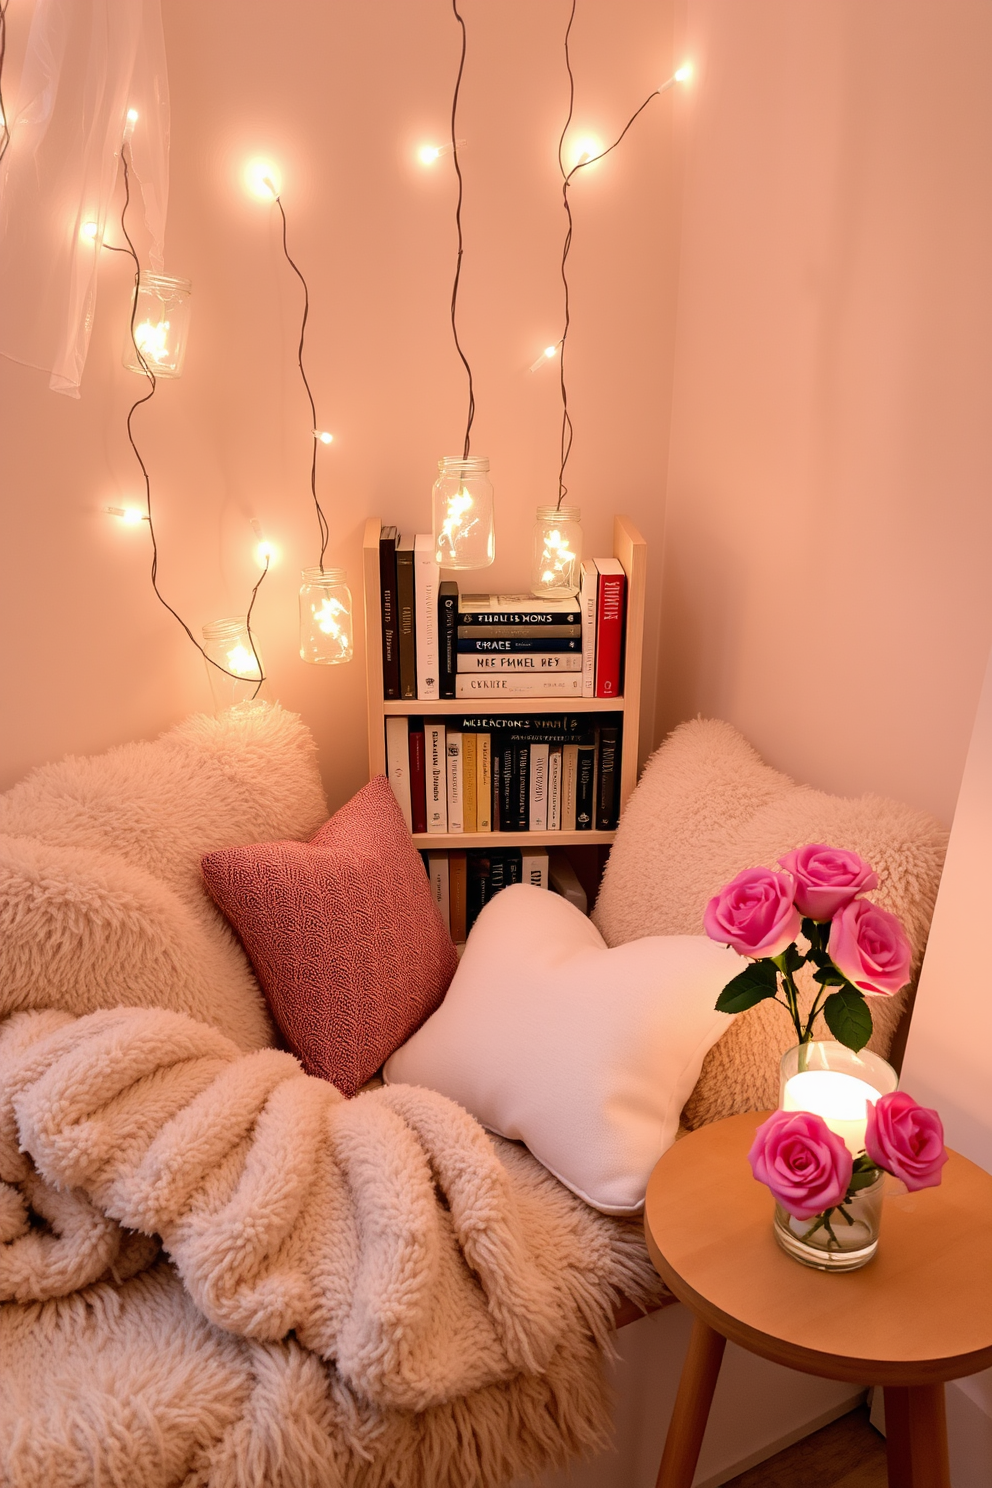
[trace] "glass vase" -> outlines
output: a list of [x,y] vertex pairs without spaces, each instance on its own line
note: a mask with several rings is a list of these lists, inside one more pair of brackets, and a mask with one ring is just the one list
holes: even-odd
[[531,590],[535,596],[554,599],[569,598],[579,592],[582,546],[582,533],[580,523],[580,509],[576,507],[541,506],[537,508],[535,525]]
[[[854,1159],[864,1154],[868,1102],[898,1088],[898,1074],[883,1058],[865,1049],[856,1052],[833,1040],[822,1040],[792,1047],[782,1058],[780,1066],[780,1110],[805,1111],[821,1116],[829,1128],[843,1139]],[[875,1182],[855,1192],[840,1205],[810,1219],[798,1220],[776,1202],[774,1225],[775,1240],[793,1258],[816,1269],[832,1271],[854,1270],[871,1260],[877,1249],[885,1175],[881,1172]]]
[[485,457],[445,457],[439,461],[439,472],[433,488],[433,529],[436,563],[445,569],[467,569],[487,567],[494,561],[495,551],[493,488],[489,476],[489,459]]
[[775,1239],[783,1251],[806,1266],[823,1271],[847,1271],[860,1268],[872,1259],[877,1250],[886,1175],[880,1172],[874,1183],[856,1192],[840,1205],[812,1218],[800,1220],[791,1215],[777,1201],[775,1206],[774,1229]]
[[181,375],[185,358],[190,316],[191,281],[146,271],[141,271],[136,292],[136,306],[133,295],[133,325],[129,322],[122,358],[124,366],[135,373],[145,374],[146,368],[157,378],[175,378]]
[[215,709],[218,713],[230,707],[248,703],[253,700],[263,673],[261,655],[248,630],[245,617],[231,617],[208,623],[202,627],[204,651],[209,659],[205,662]]
[[304,661],[319,665],[333,665],[345,663],[352,659],[354,647],[353,612],[352,596],[346,581],[346,572],[341,568],[322,569],[318,567],[303,570],[299,595],[300,617],[300,655]]

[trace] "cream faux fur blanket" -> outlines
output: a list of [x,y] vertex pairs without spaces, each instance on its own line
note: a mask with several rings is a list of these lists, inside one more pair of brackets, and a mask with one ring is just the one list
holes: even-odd
[[[17,1013],[0,1026],[0,1299],[24,1303],[68,1294],[111,1276],[118,1283],[153,1263],[159,1238],[201,1315],[226,1332],[270,1345],[290,1336],[327,1365],[365,1423],[365,1443],[331,1482],[381,1482],[367,1444],[369,1412],[396,1432],[397,1412],[424,1413],[542,1376],[556,1380],[557,1424],[545,1390],[517,1393],[519,1451],[507,1441],[498,1469],[457,1468],[458,1431],[438,1434],[433,1482],[498,1482],[511,1473],[533,1472],[603,1438],[608,1422],[600,1365],[620,1291],[646,1306],[660,1293],[637,1230],[595,1214],[563,1190],[520,1148],[491,1140],[461,1108],[429,1091],[403,1086],[374,1090],[347,1102],[331,1085],[305,1075],[293,1056],[269,1048],[246,1054],[217,1030],[165,1009],[119,1008],[78,1017],[56,1011]],[[29,1223],[29,1211],[48,1220],[48,1233]],[[479,1430],[469,1410],[460,1429]]]

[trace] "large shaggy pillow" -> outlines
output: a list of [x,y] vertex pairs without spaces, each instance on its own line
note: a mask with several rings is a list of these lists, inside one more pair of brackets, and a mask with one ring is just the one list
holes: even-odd
[[[700,934],[706,901],[741,870],[757,864],[775,868],[778,858],[795,847],[816,841],[858,852],[879,872],[879,887],[868,896],[900,917],[914,949],[914,977],[922,960],[948,836],[929,815],[875,795],[846,800],[800,785],[765,764],[733,726],[718,720],[697,720],[681,725],[650,759],[622,817],[592,918],[608,944],[617,945],[648,935]],[[778,1059],[796,1041],[786,1012],[768,1000],[740,1015],[706,1057],[699,1080],[682,1117],[691,1128],[742,1111],[768,1108],[778,1103]],[[869,999],[875,1030],[868,1047],[886,1057],[906,1005],[906,992],[894,997]]]
[[713,1009],[719,991],[745,964],[735,953],[701,936],[648,937],[611,950],[584,914],[562,897],[522,883],[498,894],[476,920],[447,996],[436,1013],[385,1065],[386,1082],[426,1086],[456,1101],[496,1134],[523,1142],[558,1179],[594,1208],[616,1215],[640,1212],[650,1172],[676,1135],[681,1107],[698,1076],[703,1057],[731,1020]]
[[210,893],[238,932],[256,970],[281,1031],[308,1073],[329,1080],[348,1096],[354,1095],[441,1002],[457,965],[457,953],[434,900],[427,877],[386,776],[377,776],[320,828],[310,842],[280,841],[215,851],[204,856],[201,869]]
[[21,1009],[56,1008],[78,1015],[117,1005],[164,1007],[213,1025],[246,1050],[270,1044],[274,1032],[263,997],[239,942],[204,890],[199,863],[204,852],[238,843],[311,835],[327,816],[313,740],[299,719],[275,707],[260,705],[214,718],[195,716],[153,742],[126,745],[92,758],[71,758],[40,768],[0,798],[0,1017]]

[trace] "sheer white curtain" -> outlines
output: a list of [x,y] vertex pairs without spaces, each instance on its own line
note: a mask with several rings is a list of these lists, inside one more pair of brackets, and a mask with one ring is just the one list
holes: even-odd
[[[7,21],[13,24],[32,11],[21,78],[12,86],[5,78],[4,99],[12,140],[0,168],[0,354],[49,372],[51,389],[78,397],[95,310],[98,257],[117,177],[125,128],[151,241],[150,267],[162,269],[168,189],[169,98],[160,0],[11,0]],[[96,224],[96,237],[87,234],[86,224]],[[132,130],[127,111],[139,114]]]

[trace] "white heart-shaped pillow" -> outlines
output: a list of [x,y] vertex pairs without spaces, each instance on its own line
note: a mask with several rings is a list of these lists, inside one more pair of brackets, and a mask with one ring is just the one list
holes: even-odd
[[521,883],[502,891],[480,914],[442,1005],[385,1064],[385,1080],[428,1087],[455,1100],[494,1133],[520,1141],[563,1183],[592,1206],[611,1215],[640,1211],[651,1170],[676,1136],[680,1112],[697,1079],[706,1053],[728,1026],[730,1017],[713,1009],[720,990],[747,964],[732,951],[700,936],[650,936],[609,949],[589,919],[559,895]]

